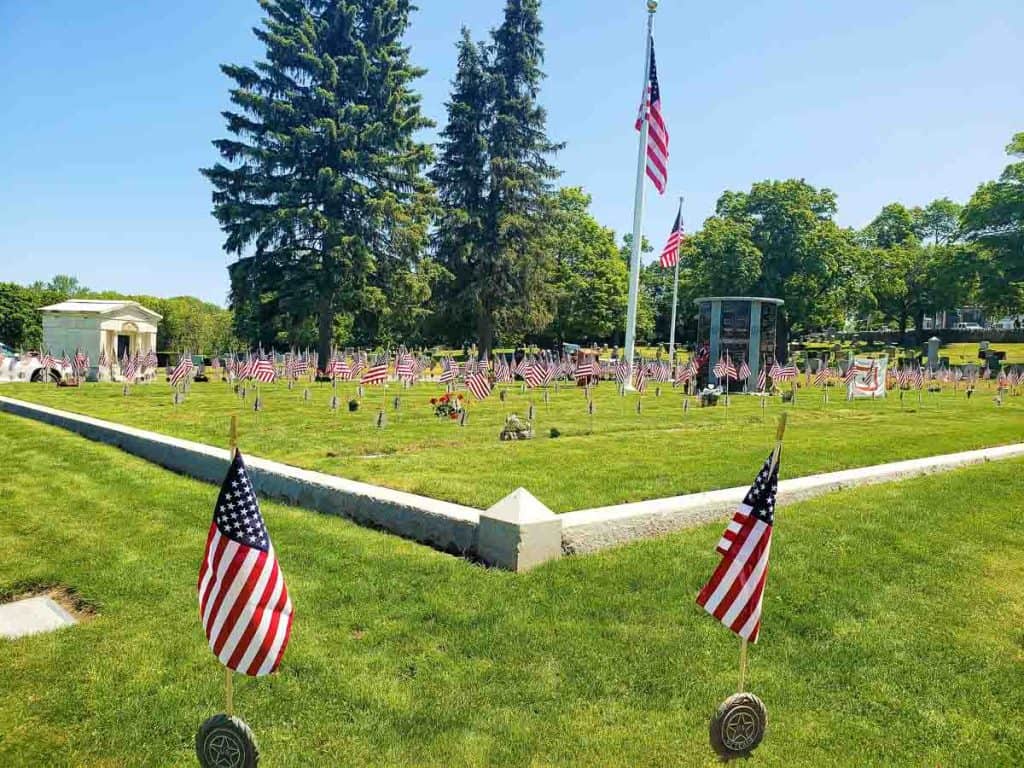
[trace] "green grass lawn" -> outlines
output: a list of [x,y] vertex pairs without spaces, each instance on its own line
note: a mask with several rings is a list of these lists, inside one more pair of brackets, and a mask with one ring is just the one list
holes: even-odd
[[[337,518],[265,502],[263,509],[296,607],[295,628],[279,674],[262,680],[236,679],[235,708],[255,729],[268,766],[591,766],[606,768],[713,766],[707,742],[707,718],[736,685],[737,641],[692,603],[714,565],[720,523],[594,555],[564,559],[523,575],[491,570]],[[778,513],[761,643],[751,650],[750,686],[769,706],[769,733],[752,764],[790,768],[842,766],[1019,766],[1024,760],[1024,533],[1017,501],[1024,493],[1024,461],[1009,461],[831,495],[785,508]],[[0,766],[193,766],[194,730],[223,706],[223,673],[205,643],[197,614],[195,581],[216,489],[51,427],[0,413],[0,597],[39,583],[66,583],[100,609],[93,621],[56,633],[0,643]],[[756,461],[742,468],[749,481]]]
[[[303,401],[301,387],[290,392],[282,383],[263,387],[264,411],[256,414],[223,383],[195,384],[186,403],[174,408],[167,383],[135,386],[126,398],[120,385],[88,384],[78,389],[28,384],[6,385],[0,393],[215,445],[227,446],[229,415],[240,413],[240,444],[244,451],[299,466],[484,508],[521,485],[557,512],[740,485],[749,481],[749,468],[763,458],[774,435],[775,415],[785,407],[792,414],[786,437],[787,469],[793,476],[1020,441],[1024,428],[1024,397],[1007,397],[1005,406],[996,407],[987,388],[968,401],[960,394],[925,395],[919,408],[916,393],[908,393],[902,407],[897,394],[883,401],[845,402],[838,388],[825,408],[820,390],[801,390],[795,406],[784,406],[773,397],[763,421],[758,397],[734,396],[730,407],[682,410],[682,396],[666,386],[659,398],[650,390],[642,399],[642,413],[636,414],[637,395],[619,396],[613,383],[597,387],[593,434],[582,389],[563,387],[546,404],[536,395],[536,440],[500,443],[497,436],[508,412],[526,413],[529,396],[513,386],[503,404],[495,394],[482,403],[472,403],[467,427],[433,417],[429,399],[442,391],[438,385],[424,383],[403,392],[401,409],[394,412],[390,398],[401,390],[388,387],[388,426],[381,431],[374,426],[382,389],[369,389],[360,411],[350,414],[344,407],[355,386],[338,386],[343,408],[336,413],[329,411],[330,385],[312,385],[312,401]],[[549,437],[552,426],[561,431],[561,438]]]

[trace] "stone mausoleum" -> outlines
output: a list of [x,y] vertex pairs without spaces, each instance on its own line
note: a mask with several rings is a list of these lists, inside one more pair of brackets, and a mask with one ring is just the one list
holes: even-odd
[[162,316],[134,301],[120,300],[85,300],[73,299],[41,308],[43,329],[44,349],[56,356],[66,352],[70,356],[79,350],[88,355],[91,363],[87,378],[96,379],[101,351],[105,350],[108,361],[120,360],[126,352],[131,357],[137,352],[143,354],[156,350],[157,326]]
[[698,309],[698,322],[697,341],[698,349],[707,348],[709,362],[706,370],[707,382],[718,383],[712,369],[716,361],[726,353],[738,367],[745,360],[751,371],[749,383],[756,382],[761,367],[766,359],[770,362],[775,358],[778,307],[784,303],[780,298],[721,296],[717,297],[703,297],[695,299]]

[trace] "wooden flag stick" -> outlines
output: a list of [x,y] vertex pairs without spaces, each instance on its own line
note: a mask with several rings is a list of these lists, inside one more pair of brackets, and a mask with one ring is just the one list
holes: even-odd
[[747,665],[747,652],[748,642],[745,638],[741,638],[740,653],[740,662],[739,683],[737,693],[743,693],[745,688]]
[[226,713],[228,717],[233,717],[233,675],[232,671],[229,667],[225,667],[225,686],[226,708]]

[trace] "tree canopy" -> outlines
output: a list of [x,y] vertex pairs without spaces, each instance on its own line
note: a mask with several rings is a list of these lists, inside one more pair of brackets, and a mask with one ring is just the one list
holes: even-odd
[[[224,249],[249,261],[232,272],[232,303],[242,318],[267,317],[266,309],[294,319],[290,332],[314,315],[318,323],[317,342],[325,360],[335,337],[335,317],[342,312],[368,325],[367,337],[388,333],[391,320],[381,310],[380,295],[400,294],[418,280],[411,277],[426,238],[433,195],[423,173],[432,156],[430,147],[415,138],[417,131],[432,125],[420,112],[420,97],[410,86],[425,71],[413,65],[402,41],[411,11],[409,0],[263,0],[265,18],[254,34],[265,47],[265,58],[252,66],[224,65],[221,70],[236,83],[229,95],[237,110],[224,113],[231,138],[214,141],[224,161],[202,171],[213,184],[214,213],[226,235]],[[421,281],[410,292],[420,307],[425,289]]]

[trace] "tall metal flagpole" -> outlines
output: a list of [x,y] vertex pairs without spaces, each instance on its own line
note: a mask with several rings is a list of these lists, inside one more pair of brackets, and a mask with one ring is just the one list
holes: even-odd
[[[679,257],[678,248],[682,245],[681,238],[677,250],[674,271],[673,291],[669,346],[669,358],[673,373],[676,364],[675,349],[676,320],[677,316],[678,277],[679,273]],[[679,202],[679,209],[677,217],[679,230],[682,230],[682,209],[684,197],[680,195]]]
[[635,194],[633,227],[625,342],[625,361],[628,367],[624,390],[633,392],[633,365],[635,350],[636,314],[637,310],[640,269],[640,255],[642,235],[642,226],[645,195],[646,149],[648,140],[649,120],[648,98],[650,57],[651,53],[653,17],[657,9],[657,0],[647,0],[648,17],[647,22],[643,71],[643,81],[640,136],[639,140]]

